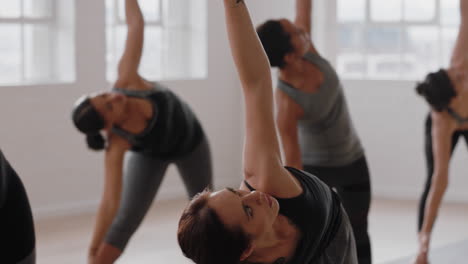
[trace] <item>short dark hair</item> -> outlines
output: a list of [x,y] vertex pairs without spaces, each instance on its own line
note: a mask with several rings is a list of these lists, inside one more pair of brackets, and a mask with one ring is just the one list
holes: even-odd
[[238,227],[226,227],[221,221],[219,217],[214,210],[207,205],[210,192],[206,190],[195,196],[184,211],[179,221],[178,234],[178,242],[185,256],[189,258],[197,264],[236,264],[240,263],[240,257],[250,244],[250,237]]
[[74,124],[77,129],[86,135],[87,144],[91,149],[96,150],[102,150],[105,146],[105,140],[100,132],[105,126],[105,122],[102,116],[98,112],[92,104],[90,99],[87,95],[79,98],[76,102],[72,111],[72,119]]
[[264,23],[258,26],[256,30],[265,51],[272,67],[277,67],[281,68],[285,66],[285,61],[284,59],[285,55],[294,50],[290,40],[290,36],[283,28],[281,24],[278,20],[269,20]]
[[446,71],[441,68],[439,71],[428,74],[423,82],[418,83],[416,87],[416,92],[420,95],[424,97],[428,103],[434,110],[439,112],[445,110],[448,106],[452,98],[456,96],[456,91]]

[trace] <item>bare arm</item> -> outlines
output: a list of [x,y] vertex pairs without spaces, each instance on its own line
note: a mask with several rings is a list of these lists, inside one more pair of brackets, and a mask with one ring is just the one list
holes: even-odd
[[268,60],[251,21],[247,7],[243,1],[224,0],[228,34],[232,53],[243,89],[246,112],[246,137],[244,147],[244,175],[258,190],[282,197],[296,196],[301,193],[302,189],[282,166],[278,138],[276,132],[273,114],[273,95],[270,68]]
[[299,118],[303,115],[303,111],[290,99],[282,92],[278,90],[277,95],[277,108],[278,106],[277,122],[283,148],[284,156],[286,165],[292,167],[299,169],[303,169],[300,146],[299,145],[298,131],[297,127]]
[[99,247],[102,243],[105,235],[115,216],[119,206],[122,186],[122,173],[124,152],[129,148],[128,142],[121,138],[114,135],[109,139],[110,145],[106,151],[105,162],[105,177],[104,190],[101,202],[97,216],[92,240],[90,248],[90,255],[93,256],[96,254]]
[[468,52],[468,1],[464,0],[460,0],[460,4],[461,22],[458,35],[454,49],[452,54],[451,63],[451,67],[458,66],[461,64],[466,63]]
[[431,186],[427,200],[422,228],[419,234],[420,246],[420,251],[427,252],[429,248],[430,238],[440,205],[448,185],[448,169],[450,157],[451,145],[451,135],[449,125],[442,115],[442,113],[433,113],[432,116],[433,121],[432,128],[433,156],[434,154],[434,172],[432,178]]
[[296,0],[296,13],[295,24],[298,26],[303,28],[306,32],[310,34],[311,33],[312,21],[312,0]]
[[137,0],[125,0],[125,10],[127,26],[127,37],[124,51],[118,66],[118,82],[122,83],[116,87],[126,86],[126,82],[132,81],[137,78],[139,80],[138,69],[141,58],[144,40],[144,19]]

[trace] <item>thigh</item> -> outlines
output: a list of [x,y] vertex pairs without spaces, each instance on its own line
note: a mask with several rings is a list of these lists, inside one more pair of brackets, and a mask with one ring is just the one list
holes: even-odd
[[160,159],[135,152],[127,152],[125,159],[122,193],[119,212],[125,214],[132,213],[136,213],[135,211],[147,210],[154,198],[159,188],[168,166],[169,162],[160,160]]
[[195,149],[191,153],[174,162],[182,178],[188,192],[190,198],[202,191],[207,187],[212,188],[212,168],[211,153],[209,143],[205,136],[203,139]]

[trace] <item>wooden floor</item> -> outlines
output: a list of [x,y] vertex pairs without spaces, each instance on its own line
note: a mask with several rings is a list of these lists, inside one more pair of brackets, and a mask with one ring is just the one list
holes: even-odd
[[[183,257],[176,241],[176,230],[178,218],[186,202],[181,200],[157,202],[152,208],[142,225],[132,239],[123,256],[119,259],[118,264],[155,263],[188,264],[192,262]],[[410,263],[407,259],[403,262],[392,263],[393,261],[414,255],[417,249],[416,238],[416,202],[408,201],[375,200],[372,205],[370,220],[370,231],[372,242],[374,263],[390,263],[395,264]],[[78,264],[86,263],[86,254],[91,235],[94,217],[91,213],[82,215],[49,219],[45,219],[36,222],[37,242],[37,264],[53,264],[57,263]],[[468,239],[468,204],[444,204],[434,232],[432,246],[437,249],[461,241]],[[434,249],[434,258],[432,264],[444,263],[456,263],[441,260]],[[448,248],[457,249],[456,245]],[[465,243],[465,252],[468,247]]]

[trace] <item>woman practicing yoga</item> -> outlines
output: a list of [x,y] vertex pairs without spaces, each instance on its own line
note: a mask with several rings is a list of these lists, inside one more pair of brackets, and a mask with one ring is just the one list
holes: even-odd
[[425,98],[431,109],[426,121],[425,130],[425,149],[427,168],[427,178],[424,191],[420,200],[418,224],[419,238],[419,251],[416,258],[415,263],[420,264],[427,264],[431,235],[442,199],[448,185],[449,163],[452,153],[460,137],[464,138],[468,142],[468,60],[468,1],[460,0],[461,20],[458,36],[452,56],[449,68],[428,74],[425,80],[416,86],[417,93]]
[[293,23],[286,19],[270,20],[257,27],[257,31],[272,67],[279,67],[279,78],[275,96],[277,105],[277,122],[285,157],[285,165],[302,169],[317,176],[324,182],[336,190],[350,219],[356,241],[358,259],[360,264],[370,264],[372,260],[370,239],[368,232],[368,217],[371,199],[371,191],[370,176],[365,153],[351,119],[342,85],[337,74],[331,64],[325,59],[319,55],[313,44],[309,34],[312,27],[312,0],[296,0],[296,17]]
[[243,90],[246,114],[245,120],[246,134],[244,149],[244,179],[239,189],[228,188],[215,192],[205,191],[195,197],[184,211],[179,222],[178,236],[179,244],[184,254],[198,264],[276,263],[298,263],[302,264],[321,263],[357,263],[355,244],[350,223],[337,195],[327,185],[311,174],[291,167],[283,167],[273,114],[273,99],[271,75],[268,60],[253,26],[245,2],[240,0],[224,0],[226,20],[231,49]]
[[[209,145],[199,122],[189,106],[169,90],[156,83],[148,82],[137,73],[142,52],[144,33],[144,21],[137,0],[125,0],[125,6],[128,29],[125,49],[118,66],[118,78],[112,91],[81,97],[76,104],[72,114],[73,121],[78,130],[85,133],[89,147],[96,150],[105,149],[105,185],[89,252],[89,263],[113,263],[122,253],[129,239],[141,223],[155,196],[168,166],[172,163],[178,168],[190,197],[211,186],[211,161]],[[105,137],[101,135],[101,131],[105,131]]]

